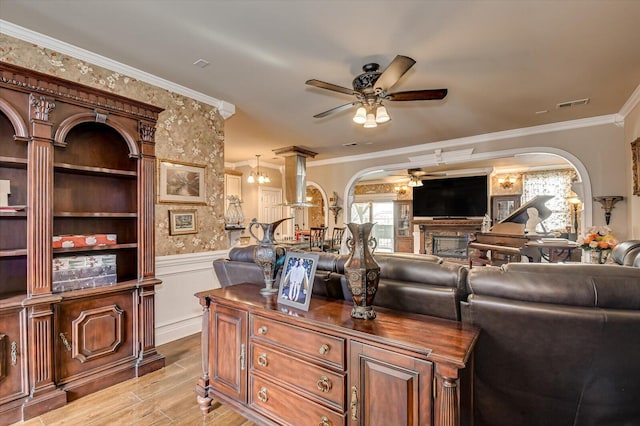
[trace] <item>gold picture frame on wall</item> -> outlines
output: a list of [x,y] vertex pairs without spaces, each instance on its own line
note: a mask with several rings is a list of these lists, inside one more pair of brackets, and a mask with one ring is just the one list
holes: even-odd
[[197,212],[194,208],[189,210],[169,210],[169,235],[175,235],[194,234],[198,232],[197,219]]
[[177,162],[172,160],[159,160],[159,176],[158,180],[159,194],[159,203],[205,204],[206,204],[206,195],[205,166],[194,164]]
[[633,184],[633,195],[640,196],[640,137],[631,143],[632,155],[632,162]]

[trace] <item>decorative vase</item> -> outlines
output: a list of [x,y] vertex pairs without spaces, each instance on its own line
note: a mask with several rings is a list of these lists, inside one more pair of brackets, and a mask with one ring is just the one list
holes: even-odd
[[[271,223],[259,223],[255,218],[250,222],[248,230],[250,234],[257,242],[253,255],[254,262],[261,268],[264,276],[265,287],[259,291],[265,296],[273,295],[278,292],[278,288],[274,288],[274,284],[276,272],[276,266],[279,252],[282,256],[283,249],[276,245],[274,238],[274,231],[282,222],[291,218],[285,218]],[[253,227],[262,229],[263,234],[261,239],[253,233]]]
[[591,250],[591,263],[596,264],[604,264],[608,261],[611,250]]
[[361,224],[349,223],[345,225],[350,229],[351,237],[347,238],[346,243],[350,251],[349,256],[344,266],[345,273],[348,283],[348,287],[352,295],[354,306],[351,312],[351,317],[359,319],[373,319],[377,316],[372,305],[378,286],[380,275],[380,267],[374,258],[372,254],[377,245],[375,238],[371,238],[370,234],[375,223],[367,223]]

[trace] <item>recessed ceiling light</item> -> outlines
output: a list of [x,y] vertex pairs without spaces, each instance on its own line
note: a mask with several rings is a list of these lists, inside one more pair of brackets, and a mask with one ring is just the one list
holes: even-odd
[[210,62],[203,59],[199,59],[192,64],[201,68],[204,68],[210,64]]

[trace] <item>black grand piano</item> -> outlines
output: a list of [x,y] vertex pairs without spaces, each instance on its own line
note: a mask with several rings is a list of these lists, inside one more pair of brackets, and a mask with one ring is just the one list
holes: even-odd
[[[548,235],[543,223],[553,212],[544,204],[555,197],[551,195],[539,195],[525,203],[508,216],[496,224],[487,232],[475,234],[475,239],[469,242],[469,265],[498,265],[521,260],[522,256],[526,256],[530,262],[539,262],[543,260],[554,262],[571,259],[572,252],[577,245],[567,240]],[[543,233],[538,233],[535,229],[538,222],[543,229]]]

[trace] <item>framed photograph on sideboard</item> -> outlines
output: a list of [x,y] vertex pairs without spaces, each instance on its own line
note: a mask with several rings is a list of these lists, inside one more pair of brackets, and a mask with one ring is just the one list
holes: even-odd
[[317,264],[320,255],[314,253],[288,252],[286,255],[281,276],[281,280],[279,285],[277,302],[286,305],[307,311],[309,307]]

